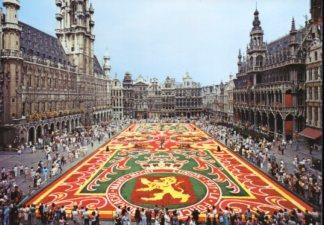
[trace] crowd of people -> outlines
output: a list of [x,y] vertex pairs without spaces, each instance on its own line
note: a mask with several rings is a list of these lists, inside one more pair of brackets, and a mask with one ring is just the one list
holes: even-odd
[[[22,160],[20,164],[15,165],[11,168],[1,167],[0,199],[0,224],[7,225],[18,224],[18,218],[25,218],[21,212],[27,209],[32,215],[35,208],[31,206],[22,208],[17,204],[22,201],[24,196],[28,195],[37,190],[43,185],[54,179],[62,173],[65,167],[70,167],[73,162],[84,157],[89,151],[89,149],[93,149],[95,142],[106,141],[128,125],[131,120],[125,120],[121,121],[113,121],[107,125],[98,125],[86,130],[76,130],[71,133],[64,132],[60,133],[54,133],[45,136],[34,144],[22,145],[17,152],[19,158],[23,154],[39,154],[39,160],[38,165],[23,164]],[[28,188],[23,190],[17,185],[19,179],[26,186],[28,183]],[[32,225],[35,223],[27,223]]]
[[[60,133],[46,137],[38,141],[38,148],[34,145],[21,146],[17,154],[42,152],[41,157],[37,165],[30,165],[18,164],[11,168],[1,168],[0,199],[0,225],[21,225],[47,224],[60,225],[69,224],[100,225],[100,213],[98,209],[90,209],[80,206],[74,206],[72,211],[65,210],[64,206],[59,206],[54,204],[49,206],[45,204],[24,206],[19,205],[25,195],[37,189],[45,183],[61,174],[66,166],[70,167],[72,162],[84,157],[93,146],[95,142],[105,141],[133,122],[176,122],[183,121],[178,118],[155,120],[154,119],[137,121],[133,120],[127,120],[112,122],[108,125],[95,126],[88,130],[79,130],[72,133]],[[204,120],[199,120],[195,123],[212,136],[222,142],[237,153],[266,172],[289,189],[315,205],[321,206],[322,192],[321,187],[322,177],[311,170],[311,163],[309,159],[295,157],[293,161],[294,171],[288,170],[286,163],[277,159],[276,154],[284,154],[284,149],[293,143],[276,141],[271,142],[264,139],[255,140],[250,137],[244,138],[233,129],[222,126],[213,125]],[[210,225],[238,225],[242,224],[251,225],[263,224],[288,225],[320,224],[320,214],[316,212],[302,212],[298,210],[282,210],[276,211],[270,215],[260,211],[253,211],[249,210],[239,213],[229,207],[224,210],[213,207],[205,212],[193,211],[191,216],[180,218],[177,211],[157,206],[153,209],[132,209],[128,207],[117,207],[114,217],[115,225],[130,225],[131,221],[139,225],[197,225],[203,223]],[[18,178],[30,184],[27,193],[22,191],[17,184]],[[40,220],[35,219],[37,212]]]
[[317,211],[311,213],[307,211],[303,212],[300,210],[293,210],[289,211],[285,209],[274,212],[270,215],[258,210],[254,211],[248,208],[245,212],[237,212],[231,208],[226,208],[222,210],[216,207],[208,208],[205,212],[201,212],[196,209],[192,211],[191,215],[185,217],[180,215],[177,210],[170,210],[167,208],[160,208],[156,206],[152,209],[136,208],[134,214],[130,207],[122,207],[118,206],[115,212],[114,217],[115,225],[130,225],[132,221],[137,225],[178,225],[182,224],[187,225],[197,225],[201,224],[212,225],[320,225],[320,215]]
[[316,171],[312,169],[312,160],[304,158],[300,159],[297,154],[293,161],[291,162],[293,165],[293,169],[288,169],[287,163],[282,160],[278,160],[276,156],[284,154],[284,150],[289,146],[291,148],[295,147],[293,142],[287,142],[284,140],[279,140],[267,141],[265,138],[257,140],[250,137],[245,138],[234,130],[235,129],[219,125],[214,125],[201,121],[200,120],[197,124],[209,134],[227,146],[235,152],[239,154],[258,167],[267,173],[276,180],[287,187],[287,189],[297,194],[307,201],[317,206],[322,205],[322,175]]

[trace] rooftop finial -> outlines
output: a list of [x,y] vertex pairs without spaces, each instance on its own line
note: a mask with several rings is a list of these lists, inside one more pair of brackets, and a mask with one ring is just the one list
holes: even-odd
[[259,13],[257,9],[256,9],[254,13],[253,28],[254,29],[259,29],[261,24],[260,20],[259,19]]
[[296,31],[295,22],[294,17],[292,18],[291,27],[291,31]]

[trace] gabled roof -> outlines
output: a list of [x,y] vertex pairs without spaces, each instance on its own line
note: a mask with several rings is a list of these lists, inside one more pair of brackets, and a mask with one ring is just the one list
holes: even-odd
[[[67,64],[71,65],[67,55],[64,50],[62,45],[59,40],[55,37],[44,32],[20,21],[19,24],[22,28],[20,39],[21,48],[24,57],[31,56],[36,56],[40,58],[47,59],[54,61],[58,63]],[[98,74],[103,74],[103,70],[96,56],[94,56],[94,72]]]
[[[278,53],[276,52],[281,52],[282,50],[286,50],[289,48],[290,36],[289,34],[286,35],[278,39],[273,41],[268,44],[267,45],[268,54],[272,55]],[[300,44],[301,44],[303,36],[304,28],[298,30],[296,35],[297,43]]]

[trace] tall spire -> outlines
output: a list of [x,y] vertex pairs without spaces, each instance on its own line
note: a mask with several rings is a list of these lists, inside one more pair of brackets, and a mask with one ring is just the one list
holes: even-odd
[[242,58],[241,49],[239,49],[239,52],[238,57],[240,63]]
[[261,23],[259,19],[259,11],[256,9],[254,13],[253,28],[253,30],[261,29]]
[[294,18],[292,18],[291,27],[290,33],[295,32],[296,31],[295,22]]

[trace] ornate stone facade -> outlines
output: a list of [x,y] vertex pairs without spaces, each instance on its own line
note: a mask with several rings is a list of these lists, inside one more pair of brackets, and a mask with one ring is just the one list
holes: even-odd
[[268,44],[263,41],[263,32],[259,18],[259,13],[256,9],[254,13],[253,27],[250,33],[250,42],[247,48],[246,56],[242,57],[241,53],[239,53],[238,60],[238,72],[235,79],[234,102],[234,107],[235,121],[249,127],[267,132],[272,135],[284,138],[291,138],[296,134],[304,129],[306,120],[305,107],[305,93],[304,84],[306,76],[305,55],[304,44],[307,30],[304,28],[296,30],[294,20],[292,20],[290,34]]
[[203,111],[202,106],[202,94],[200,84],[196,82],[192,81],[192,79],[187,73],[183,78],[183,82],[179,83],[175,83],[175,79],[168,77],[166,79],[161,85],[155,77],[148,82],[140,75],[134,82],[129,72],[127,72],[124,77],[122,84],[123,100],[123,115],[127,117],[140,119],[151,118],[158,118],[178,116],[184,116],[188,117],[201,115]]
[[124,113],[124,106],[123,104],[124,100],[124,96],[123,87],[121,83],[117,78],[117,75],[112,81],[112,86],[111,90],[112,90],[111,94],[112,100],[111,99],[112,105],[112,109],[113,119],[115,120],[119,120],[123,119]]
[[162,103],[161,87],[159,84],[158,79],[154,78],[150,81],[148,89],[148,96],[147,100],[148,108],[148,117],[157,119],[161,117]]
[[134,107],[134,95],[133,84],[133,80],[131,74],[128,72],[126,72],[122,83],[123,91],[123,101],[124,115],[131,118],[135,118],[135,114],[133,109]]
[[183,79],[182,83],[178,84],[175,89],[175,112],[176,116],[184,116],[189,118],[192,117],[196,117],[200,116],[203,112],[202,105],[202,93],[201,88],[199,83],[193,81],[189,74],[190,73],[186,73],[183,78]]
[[298,133],[308,138],[315,139],[321,137],[321,131],[314,131],[308,128],[313,128],[321,129],[322,119],[321,113],[322,107],[322,98],[321,94],[322,84],[322,54],[321,50],[322,44],[322,5],[321,1],[311,0],[311,9],[312,19],[306,22],[305,27],[298,30],[295,27],[295,22],[293,18],[289,34],[279,39],[268,44],[263,41],[263,32],[259,18],[259,13],[256,9],[254,16],[253,27],[250,35],[251,39],[246,52],[246,56],[242,57],[241,52],[239,52],[238,61],[238,72],[235,80],[234,99],[234,120],[241,124],[272,135],[287,139],[299,137]]
[[105,57],[105,66],[104,71],[93,53],[94,37],[92,33],[94,23],[92,19],[94,11],[88,1],[55,1],[60,11],[56,16],[58,21],[57,38],[47,34],[22,22],[18,21],[18,12],[20,8],[20,0],[4,0],[3,5],[6,13],[0,13],[1,18],[0,31],[1,52],[0,83],[1,96],[0,105],[0,145],[6,145],[10,143],[15,145],[30,142],[36,142],[37,139],[57,130],[68,132],[81,125],[87,126],[98,123],[109,118],[110,111],[109,94],[109,74],[110,70],[109,57]]
[[322,1],[312,0],[311,3],[311,18],[307,25],[308,35],[307,40],[306,73],[306,80],[305,84],[306,96],[306,124],[307,128],[301,134],[307,138],[317,141],[320,139],[322,132],[322,122],[323,118],[322,113],[322,98],[323,100],[322,91],[323,72],[322,69],[322,41],[323,33],[322,29],[323,25],[322,14]]

